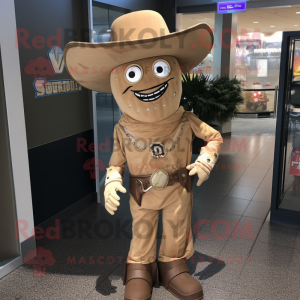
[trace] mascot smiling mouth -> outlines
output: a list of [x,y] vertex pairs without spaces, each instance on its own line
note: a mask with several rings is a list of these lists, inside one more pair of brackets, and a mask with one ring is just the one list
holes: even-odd
[[[173,77],[163,83],[147,89],[141,90],[131,90],[138,99],[144,102],[150,102],[158,100],[166,91],[168,87],[168,81],[169,81],[175,78]],[[149,93],[140,93],[142,92],[150,90],[156,88],[157,88],[156,90]]]

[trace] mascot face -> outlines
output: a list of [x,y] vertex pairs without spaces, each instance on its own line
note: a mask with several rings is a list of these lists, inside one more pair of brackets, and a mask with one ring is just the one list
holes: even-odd
[[111,86],[113,94],[122,112],[137,120],[150,123],[159,121],[165,119],[174,113],[178,109],[182,92],[181,71],[179,64],[176,58],[171,56],[159,56],[135,61],[127,63],[115,68],[111,74]]

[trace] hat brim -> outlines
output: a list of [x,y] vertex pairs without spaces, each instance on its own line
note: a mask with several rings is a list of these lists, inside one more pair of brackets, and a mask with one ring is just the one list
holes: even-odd
[[64,50],[64,60],[66,67],[72,78],[84,87],[98,92],[111,93],[110,80],[111,71],[116,67],[126,63],[146,58],[167,55],[175,57],[178,61],[183,73],[190,71],[204,59],[210,51],[212,47],[214,39],[212,30],[207,24],[202,23],[181,31],[166,35],[147,39],[98,43],[71,42],[67,44]]

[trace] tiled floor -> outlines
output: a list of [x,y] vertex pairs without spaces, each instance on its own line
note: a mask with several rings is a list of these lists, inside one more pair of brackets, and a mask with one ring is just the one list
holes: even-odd
[[[274,119],[238,119],[233,122],[233,133],[230,139],[226,139],[220,158],[208,181],[198,188],[194,185],[194,206],[192,219],[195,253],[188,263],[191,274],[201,282],[204,288],[205,300],[280,299],[300,299],[300,229],[269,223],[267,216],[270,208],[275,124]],[[83,299],[87,300],[98,299],[108,300],[123,299],[122,275],[131,235],[131,220],[127,196],[122,196],[120,208],[113,218],[99,205],[94,205],[62,225],[61,238],[57,240],[42,239],[37,241],[38,246],[50,250],[55,260],[54,266],[46,266],[44,277],[35,277],[32,265],[23,265],[0,281],[0,299],[10,300],[23,299]],[[153,290],[153,299],[176,299],[162,288]],[[208,220],[208,224],[199,224],[198,220]],[[209,239],[203,239],[203,235],[208,235]],[[162,231],[159,227],[159,237]]]

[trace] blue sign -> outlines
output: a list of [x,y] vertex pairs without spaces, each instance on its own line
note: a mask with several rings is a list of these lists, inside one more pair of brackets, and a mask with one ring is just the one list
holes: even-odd
[[229,2],[219,2],[217,3],[218,11],[219,14],[230,13],[234,13],[245,12],[246,10],[246,1],[233,1]]

